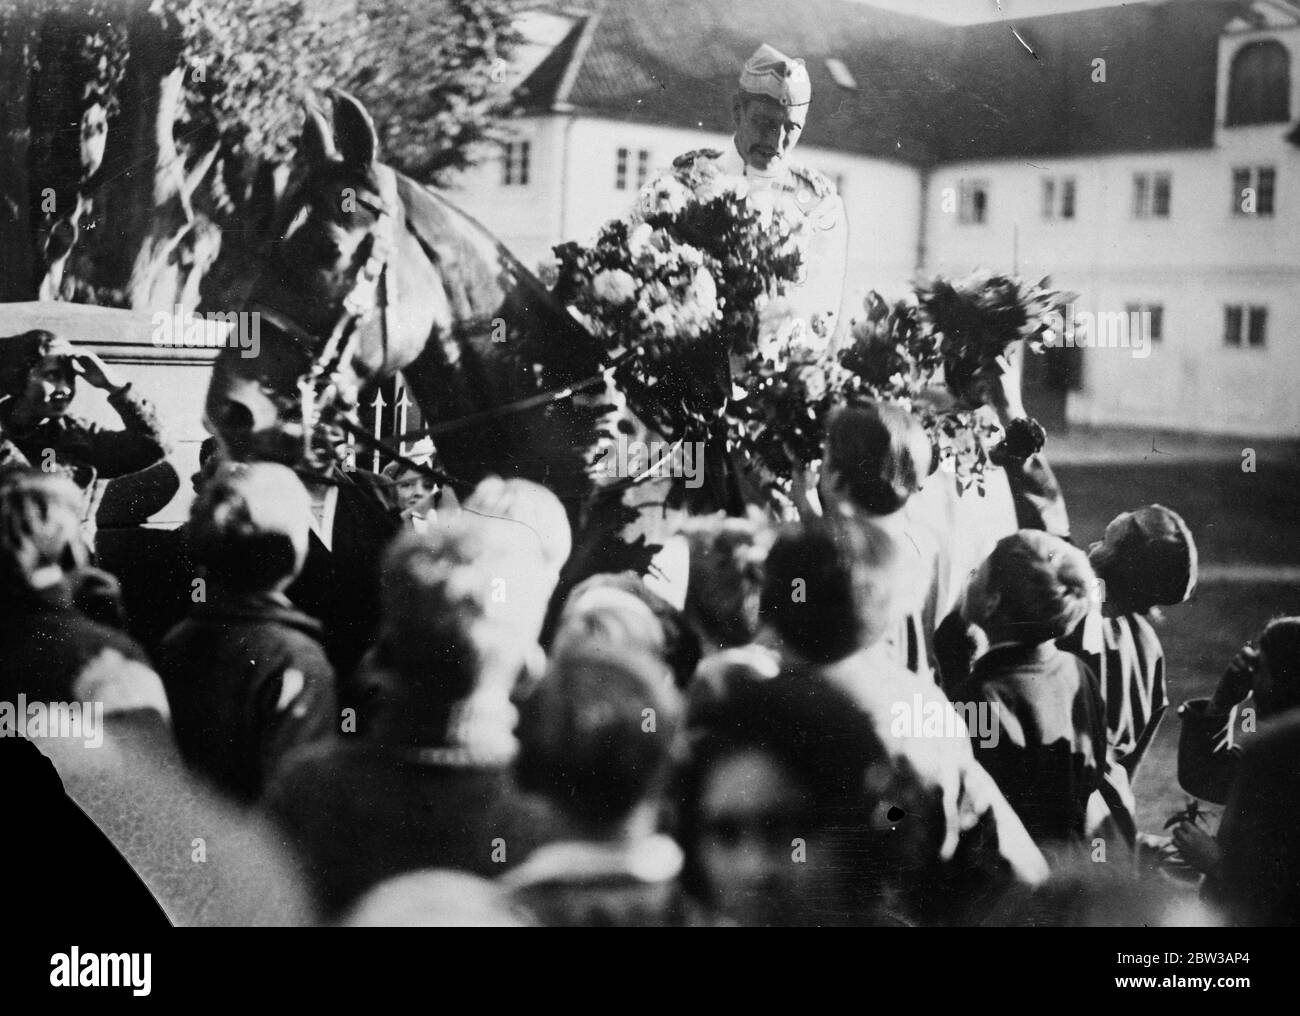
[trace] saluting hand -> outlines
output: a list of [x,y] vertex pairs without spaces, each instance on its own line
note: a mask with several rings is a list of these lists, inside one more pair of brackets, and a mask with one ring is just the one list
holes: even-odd
[[82,353],[73,357],[74,368],[91,386],[104,390],[113,391],[124,387],[125,383],[118,374],[103,361],[96,353]]

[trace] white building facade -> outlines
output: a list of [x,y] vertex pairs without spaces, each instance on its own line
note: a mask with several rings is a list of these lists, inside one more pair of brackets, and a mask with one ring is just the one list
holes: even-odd
[[[1066,418],[1073,422],[1266,437],[1300,437],[1300,400],[1293,388],[1300,371],[1300,131],[1287,134],[1300,108],[1300,7],[1290,0],[1261,0],[1224,25],[1218,38],[1213,142],[1183,148],[942,161],[926,166],[817,145],[801,145],[795,157],[827,174],[839,186],[850,224],[845,307],[854,313],[869,289],[896,298],[920,275],[964,275],[977,267],[1051,279],[1055,286],[1078,294],[1072,311],[1146,324],[1148,332],[1126,345],[1101,347],[1076,334],[1078,385],[1066,395]],[[687,150],[730,145],[728,134],[613,117],[556,102],[552,108],[517,119],[505,152],[460,178],[451,195],[531,266],[545,260],[556,243],[590,239],[606,220],[625,214],[639,186]]]

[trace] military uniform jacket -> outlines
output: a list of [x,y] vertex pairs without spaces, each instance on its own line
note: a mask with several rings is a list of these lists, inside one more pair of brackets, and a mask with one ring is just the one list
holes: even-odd
[[847,223],[843,204],[833,184],[824,174],[796,163],[784,163],[773,173],[748,167],[734,145],[729,145],[726,151],[703,149],[686,153],[674,161],[674,167],[683,168],[703,158],[715,162],[722,173],[746,178],[751,200],[760,208],[781,211],[798,228],[803,264],[800,281],[788,294],[792,312],[810,322],[815,314],[835,315],[833,333],[846,325],[841,313],[847,250]]

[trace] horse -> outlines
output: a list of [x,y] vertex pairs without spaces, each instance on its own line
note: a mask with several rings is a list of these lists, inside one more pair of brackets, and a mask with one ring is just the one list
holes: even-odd
[[524,265],[480,224],[437,192],[378,162],[376,127],[355,98],[335,92],[332,127],[319,110],[308,107],[294,175],[256,277],[249,283],[245,309],[261,315],[261,340],[257,356],[226,348],[217,357],[205,404],[205,421],[233,459],[269,459],[296,465],[312,459],[330,420],[339,420],[381,381],[400,371],[433,437],[448,481],[462,497],[487,474],[527,478],[548,487],[564,502],[578,535],[561,590],[593,572],[631,570],[644,575],[666,560],[684,584],[683,544],[671,537],[673,514],[664,509],[671,478],[617,476],[607,463],[617,437],[650,443],[656,435],[633,414],[613,387],[607,351]]

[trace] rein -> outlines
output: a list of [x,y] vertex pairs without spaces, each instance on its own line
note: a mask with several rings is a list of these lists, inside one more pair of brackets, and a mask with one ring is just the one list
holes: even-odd
[[[339,316],[319,352],[313,352],[317,337],[287,315],[263,303],[251,302],[249,307],[310,354],[310,368],[298,379],[298,395],[302,417],[304,462],[316,461],[312,443],[318,423],[327,417],[369,451],[376,452],[408,469],[442,484],[471,487],[469,482],[413,460],[400,452],[399,445],[427,437],[431,438],[556,403],[609,381],[609,375],[631,352],[619,353],[598,372],[582,380],[498,406],[396,435],[389,442],[376,437],[344,414],[330,409],[340,394],[340,374],[351,356],[362,326],[378,310],[385,312],[393,298],[389,262],[394,246],[393,234],[400,207],[395,174],[388,166],[375,165],[382,198],[379,204],[356,199],[377,217],[365,243],[371,244],[366,260],[341,305]],[[649,480],[663,463],[655,463],[639,475],[599,489],[603,493],[617,492]],[[411,233],[430,257],[437,257],[415,231]],[[681,450],[681,438],[673,446],[674,452]],[[387,299],[380,304],[381,285]],[[387,320],[382,328],[387,343]]]

